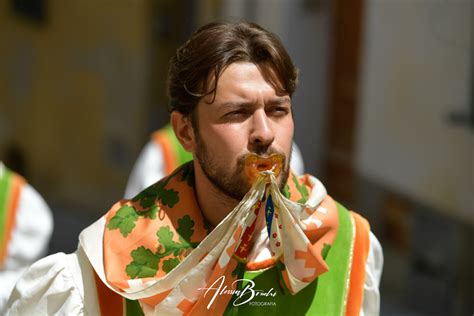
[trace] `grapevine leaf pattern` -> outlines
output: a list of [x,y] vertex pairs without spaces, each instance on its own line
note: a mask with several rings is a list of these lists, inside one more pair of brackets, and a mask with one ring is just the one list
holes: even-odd
[[158,207],[155,203],[154,205],[147,210],[148,211],[143,212],[139,212],[139,215],[143,215],[145,218],[156,219],[158,211]]
[[[133,260],[126,266],[125,271],[131,279],[140,278],[152,277],[156,275],[160,268],[167,273],[173,269],[178,265],[186,250],[197,246],[200,242],[190,242],[191,238],[194,233],[195,222],[188,214],[178,219],[176,231],[178,236],[176,236],[169,226],[161,226],[156,233],[159,246],[155,249],[149,249],[141,246],[131,251],[130,255]],[[125,238],[136,226],[136,222],[140,216],[152,219],[156,219],[160,208],[160,204],[172,208],[180,201],[179,194],[176,190],[167,188],[167,184],[173,177],[180,176],[179,181],[186,181],[188,185],[194,185],[194,171],[190,162],[174,172],[168,177],[150,186],[135,196],[132,200],[133,205],[123,205],[111,219],[107,227],[111,230],[118,229]]]
[[140,201],[140,205],[144,208],[148,208],[152,206],[153,204],[154,206],[155,201],[155,197],[147,197],[145,198]]
[[126,266],[126,272],[132,279],[138,277],[138,278],[153,277],[156,273],[158,269],[158,265],[161,258],[152,252],[151,250],[142,246],[130,252],[133,260],[130,264]]
[[170,208],[174,207],[175,204],[179,202],[179,199],[178,192],[173,189],[165,189],[163,188],[159,193],[159,197],[160,197],[163,204],[169,206]]
[[141,246],[131,252],[132,262],[126,266],[126,274],[131,278],[136,278],[151,277],[155,276],[159,268],[160,260],[171,255],[175,256],[162,261],[162,270],[167,273],[176,267],[180,262],[179,256],[187,249],[196,247],[199,243],[197,242],[189,242],[194,232],[194,222],[189,215],[186,215],[179,219],[178,220],[178,226],[176,230],[180,236],[178,243],[173,240],[174,235],[169,226],[164,226],[159,229],[156,234],[158,240],[159,246],[156,252]]
[[163,271],[167,273],[169,272],[177,266],[180,262],[181,261],[177,258],[172,258],[165,260],[163,263]]
[[127,205],[123,205],[117,212],[114,217],[113,216],[107,226],[109,230],[119,229],[121,233],[125,238],[132,231],[135,226],[135,223],[138,217],[138,216],[134,208]]
[[165,226],[160,228],[156,234],[158,238],[158,242],[164,247],[166,256],[167,255],[173,252],[174,256],[177,256],[182,248],[181,244],[174,241],[173,240],[173,232],[171,231],[169,226]]
[[190,241],[190,237],[193,235],[194,231],[193,226],[194,228],[194,222],[189,215],[185,215],[185,216],[178,220],[178,226],[177,231],[182,239],[183,239],[188,242]]
[[135,202],[140,201],[140,206],[145,209],[146,209],[154,205],[157,200],[161,200],[162,204],[170,207],[171,209],[179,200],[179,196],[178,192],[173,189],[166,189],[166,185],[167,185],[172,176],[171,176],[152,185],[140,193],[131,200]]
[[161,200],[161,204],[173,208],[180,200],[178,192],[173,189],[166,189],[167,184],[172,178],[180,173],[180,169],[179,169],[168,177],[150,186],[135,196],[131,201],[134,202],[138,202],[142,209],[143,210],[139,210],[133,205],[123,205],[111,219],[107,226],[108,230],[119,229],[123,237],[127,237],[130,232],[135,228],[139,216],[156,220],[159,207],[158,201]]
[[158,183],[157,183],[150,186],[142,191],[133,198],[132,199],[133,202],[142,201],[146,199],[150,199],[150,198],[154,199],[158,193],[158,191],[156,187]]
[[170,207],[171,209],[179,200],[179,196],[178,192],[173,189],[166,189],[166,185],[173,176],[164,179],[159,182],[154,184],[136,196],[132,201],[140,201],[140,206],[146,209],[154,205],[157,200],[161,200],[162,204]]

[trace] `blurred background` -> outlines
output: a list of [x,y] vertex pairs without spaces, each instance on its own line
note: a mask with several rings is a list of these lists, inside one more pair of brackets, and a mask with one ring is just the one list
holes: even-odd
[[54,211],[55,228],[49,253],[76,250],[78,233],[102,215],[123,194],[128,175],[142,147],[149,141],[151,133],[167,122],[165,83],[169,58],[197,27],[211,20],[233,18],[255,21],[280,36],[300,71],[300,84],[293,101],[296,125],[295,139],[303,154],[306,171],[322,179],[332,196],[368,218],[384,249],[385,263],[381,287],[382,315],[472,315],[474,311],[473,279],[474,269],[474,95],[473,88],[474,0],[190,0],[178,1],[166,0],[0,0],[0,160],[25,177],[42,195]]

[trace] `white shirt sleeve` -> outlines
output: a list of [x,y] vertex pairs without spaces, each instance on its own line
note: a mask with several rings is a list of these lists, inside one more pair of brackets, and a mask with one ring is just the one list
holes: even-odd
[[290,162],[290,166],[291,168],[297,176],[302,175],[305,173],[304,167],[304,163],[303,158],[301,152],[299,148],[295,142],[293,142],[292,153]]
[[[16,284],[8,302],[8,309],[6,315],[100,315],[100,309],[98,303],[93,270],[82,248],[80,247],[75,253],[67,255],[63,253],[54,254],[39,261],[32,265]],[[380,298],[378,288],[382,271],[383,261],[382,248],[374,235],[370,232],[370,249],[366,269],[366,277],[363,304],[360,315],[368,316],[379,315]]]
[[59,253],[46,257],[32,265],[20,279],[17,283],[9,299],[6,315],[100,315],[100,311],[97,299],[93,270],[88,261],[82,249],[80,247],[75,253],[67,255],[63,253]]
[[165,171],[165,166],[163,154],[161,146],[152,140],[150,140],[145,146],[141,152],[133,168],[126,186],[125,194],[124,198],[130,199],[147,187],[166,176]]
[[27,267],[47,253],[49,242],[53,228],[53,221],[50,209],[40,195],[28,184],[21,188],[15,222],[10,240],[7,247],[7,255],[4,263],[0,270],[0,313],[4,309],[6,302],[15,283]]
[[380,298],[379,287],[383,266],[383,261],[384,261],[382,248],[379,242],[373,233],[370,231],[370,248],[366,266],[366,275],[364,287],[364,295],[362,309],[360,315],[365,316],[379,315],[380,311]]

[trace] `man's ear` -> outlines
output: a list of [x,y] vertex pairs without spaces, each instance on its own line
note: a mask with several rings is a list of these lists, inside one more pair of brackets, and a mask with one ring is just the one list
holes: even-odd
[[175,134],[177,138],[185,150],[192,153],[195,151],[196,144],[194,131],[192,127],[191,120],[190,116],[186,116],[181,113],[177,111],[173,111],[171,114],[171,124],[173,128]]

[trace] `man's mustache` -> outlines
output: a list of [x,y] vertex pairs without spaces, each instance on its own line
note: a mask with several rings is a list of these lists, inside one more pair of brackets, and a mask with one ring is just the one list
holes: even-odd
[[276,154],[281,155],[283,158],[282,165],[284,169],[285,167],[287,162],[287,158],[285,154],[282,152],[272,148],[266,148],[268,149],[264,152],[249,151],[248,153],[242,155],[238,158],[238,162],[237,164],[239,168],[239,169],[243,169],[245,166],[245,162],[248,156],[254,154],[262,158],[269,158],[271,155]]
[[270,155],[274,153],[276,153],[281,154],[277,152],[277,151],[270,147],[270,146],[257,143],[253,147],[250,151],[250,153],[253,153],[260,156],[267,155],[269,156]]

